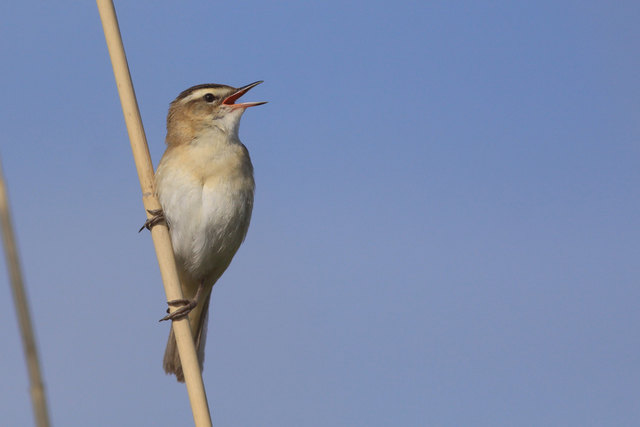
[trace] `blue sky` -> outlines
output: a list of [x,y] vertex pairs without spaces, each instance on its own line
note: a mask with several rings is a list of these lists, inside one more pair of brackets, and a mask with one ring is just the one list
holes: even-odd
[[[245,99],[270,102],[245,114],[240,132],[256,166],[257,196],[248,238],[213,293],[204,376],[215,425],[247,426],[356,426],[637,425],[640,421],[639,263],[640,245],[640,96],[638,48],[640,8],[636,2],[222,2],[138,2],[116,2],[129,64],[155,165],[164,151],[165,117],[169,102],[190,85],[212,82],[238,86],[264,79]],[[150,236],[135,232],[146,218],[97,9],[93,2],[22,2],[0,4],[0,49],[2,53],[1,156],[9,189],[54,426],[190,425],[191,417],[185,389],[161,371],[161,361],[169,325],[157,323],[166,306]],[[0,287],[1,360],[0,409],[6,426],[32,423],[25,364],[8,284]],[[0,280],[6,282],[6,267],[1,263]]]

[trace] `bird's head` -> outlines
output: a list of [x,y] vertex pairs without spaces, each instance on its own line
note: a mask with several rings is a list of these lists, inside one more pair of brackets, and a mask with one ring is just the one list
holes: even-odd
[[235,103],[239,98],[262,81],[258,81],[239,88],[217,84],[203,84],[194,86],[184,91],[171,103],[167,119],[167,144],[174,144],[187,143],[200,133],[212,129],[237,137],[240,119],[246,108],[264,104],[267,102],[255,102]]

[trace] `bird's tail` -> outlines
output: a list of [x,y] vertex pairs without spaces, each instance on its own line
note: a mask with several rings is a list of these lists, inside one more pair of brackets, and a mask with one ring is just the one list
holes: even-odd
[[[209,305],[211,293],[209,292],[201,305],[200,300],[196,306],[189,315],[190,326],[193,336],[201,372],[203,368],[204,354],[204,349],[206,341],[206,337],[208,318]],[[176,378],[179,382],[184,382],[184,376],[181,363],[178,352],[173,329],[172,326],[164,355],[163,368],[167,374],[175,374]]]

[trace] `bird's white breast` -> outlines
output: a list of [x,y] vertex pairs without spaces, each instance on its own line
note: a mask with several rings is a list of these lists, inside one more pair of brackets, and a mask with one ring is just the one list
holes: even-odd
[[251,163],[245,148],[238,143],[229,144],[205,139],[188,145],[177,147],[165,153],[156,173],[156,185],[159,198],[169,225],[174,252],[181,267],[199,280],[216,280],[226,268],[245,237],[249,225],[253,203],[254,184]]

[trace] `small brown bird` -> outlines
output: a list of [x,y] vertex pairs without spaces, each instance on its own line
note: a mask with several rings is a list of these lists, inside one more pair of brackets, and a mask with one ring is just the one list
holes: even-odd
[[[239,98],[262,81],[239,88],[216,84],[197,85],[182,92],[170,105],[167,120],[166,150],[155,173],[156,190],[163,212],[151,212],[156,215],[144,224],[148,228],[163,218],[169,228],[184,300],[168,301],[169,305],[181,307],[161,320],[172,320],[188,315],[201,369],[203,364],[209,303],[212,287],[225,271],[246,236],[251,217],[255,187],[252,165],[247,148],[241,143],[238,134],[240,119],[246,109],[266,102],[235,103]],[[184,377],[172,328],[170,333],[162,365],[167,374],[175,374],[178,381],[183,382]]]

